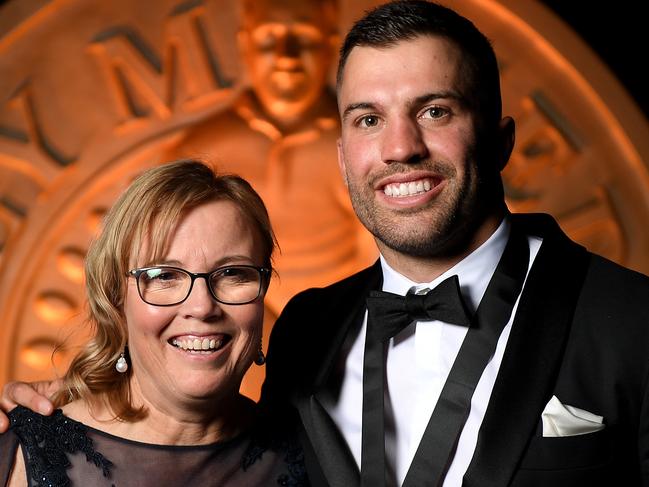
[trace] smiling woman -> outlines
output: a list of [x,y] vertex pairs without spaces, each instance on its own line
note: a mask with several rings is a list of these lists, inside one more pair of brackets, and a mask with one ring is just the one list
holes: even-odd
[[95,334],[71,364],[56,402],[63,408],[47,418],[18,407],[10,414],[12,429],[0,438],[0,451],[9,451],[0,461],[0,483],[4,486],[2,471],[10,472],[11,462],[15,462],[9,485],[103,485],[181,485],[190,478],[199,485],[250,486],[292,481],[291,485],[306,485],[299,448],[287,438],[267,438],[254,426],[255,404],[238,392],[244,374],[253,362],[262,364],[261,337],[265,295],[272,271],[271,257],[276,243],[263,202],[246,181],[236,176],[218,176],[201,162],[183,161],[149,170],[135,180],[106,216],[103,231],[92,244],[86,259],[89,323]]

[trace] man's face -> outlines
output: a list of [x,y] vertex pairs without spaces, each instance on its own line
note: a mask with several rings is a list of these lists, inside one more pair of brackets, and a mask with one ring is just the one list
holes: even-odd
[[254,12],[248,14],[246,23],[247,27],[240,35],[240,42],[253,88],[264,108],[275,118],[280,120],[298,117],[312,106],[318,99],[325,83],[333,52],[331,33],[332,26],[328,25],[326,17],[314,2],[296,2],[289,7],[280,2],[261,2]]
[[476,116],[467,102],[465,71],[461,51],[452,43],[441,37],[422,36],[385,48],[355,47],[348,57],[338,95],[342,122],[342,136],[339,142],[339,163],[350,192],[353,206],[361,221],[376,238],[381,251],[385,254],[386,247],[403,254],[421,257],[436,257],[458,252],[458,246],[467,245],[475,228],[481,197],[481,183],[476,156],[477,150]]

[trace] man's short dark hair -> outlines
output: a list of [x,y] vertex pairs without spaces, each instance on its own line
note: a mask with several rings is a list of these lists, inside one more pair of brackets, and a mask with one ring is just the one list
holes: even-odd
[[337,76],[337,87],[341,86],[345,64],[352,49],[357,46],[363,46],[380,48],[390,47],[401,41],[413,39],[425,35],[444,37],[457,45],[465,56],[468,70],[468,102],[473,104],[476,111],[482,115],[482,121],[488,124],[498,123],[502,115],[499,72],[495,53],[488,39],[469,20],[450,9],[435,3],[419,0],[400,0],[381,5],[366,13],[364,17],[357,21],[347,35],[341,48]]

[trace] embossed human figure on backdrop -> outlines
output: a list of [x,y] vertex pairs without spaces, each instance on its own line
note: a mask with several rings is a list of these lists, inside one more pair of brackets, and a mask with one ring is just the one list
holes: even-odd
[[250,181],[265,201],[282,250],[275,263],[281,277],[267,295],[267,304],[276,315],[292,295],[307,287],[328,284],[369,264],[377,257],[369,236],[354,215],[336,163],[336,141],[339,129],[335,98],[326,82],[337,47],[337,6],[335,0],[241,0],[242,23],[238,38],[240,53],[246,69],[250,87],[234,103],[231,108],[200,124],[193,126],[165,158],[170,159],[184,157],[199,157],[213,161],[221,171],[237,173]]

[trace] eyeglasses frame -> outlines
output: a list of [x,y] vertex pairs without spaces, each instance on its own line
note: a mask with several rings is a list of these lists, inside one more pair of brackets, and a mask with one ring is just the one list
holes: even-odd
[[[199,273],[194,273],[182,268],[168,265],[150,266],[142,268],[138,268],[128,271],[128,275],[135,278],[138,294],[143,302],[152,306],[164,307],[177,306],[187,300],[191,294],[195,280],[199,278],[205,279],[207,288],[210,294],[214,300],[222,304],[235,306],[249,304],[257,300],[262,294],[264,290],[268,285],[271,270],[267,268],[244,264],[238,265],[233,265],[221,266],[209,272]],[[170,304],[156,304],[146,301],[142,295],[139,282],[140,275],[146,271],[160,268],[180,271],[190,276],[191,282],[186,296],[180,301]],[[241,303],[231,303],[223,301],[216,296],[210,284],[209,277],[213,274],[222,270],[232,268],[243,268],[241,267],[254,269],[260,274],[260,283],[257,295],[251,300]]]

